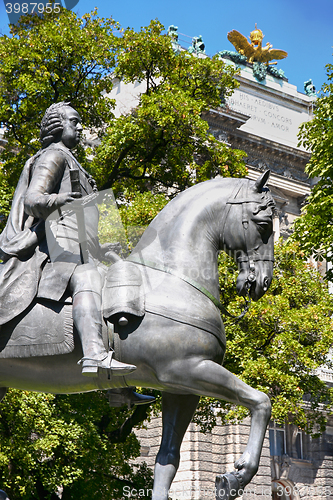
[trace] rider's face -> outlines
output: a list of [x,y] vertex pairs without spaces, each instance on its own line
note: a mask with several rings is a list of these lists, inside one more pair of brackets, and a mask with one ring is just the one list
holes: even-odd
[[69,106],[63,108],[62,112],[63,116],[63,126],[62,137],[61,139],[64,145],[70,149],[74,148],[80,141],[81,133],[83,129],[81,123],[81,119],[78,113],[74,109]]

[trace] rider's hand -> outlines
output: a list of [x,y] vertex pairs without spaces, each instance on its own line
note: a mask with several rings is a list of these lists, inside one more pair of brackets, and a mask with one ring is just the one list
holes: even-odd
[[80,198],[82,197],[81,193],[75,192],[69,192],[65,193],[57,194],[55,202],[55,206],[60,207],[68,203],[70,203],[74,201],[75,199]]
[[122,252],[121,244],[117,242],[118,243],[107,243],[100,245],[100,255],[102,260],[109,263],[114,263],[122,258],[120,256]]

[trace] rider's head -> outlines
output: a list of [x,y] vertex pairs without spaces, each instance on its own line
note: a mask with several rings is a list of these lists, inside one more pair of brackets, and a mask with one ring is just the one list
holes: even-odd
[[0,500],[9,500],[9,499],[6,493],[4,492],[6,491],[0,490]]
[[57,142],[62,139],[64,129],[64,125],[67,120],[69,113],[79,116],[76,111],[72,107],[70,102],[57,102],[59,103],[52,104],[46,111],[43,118],[41,123],[40,138],[43,148],[47,147],[53,142]]

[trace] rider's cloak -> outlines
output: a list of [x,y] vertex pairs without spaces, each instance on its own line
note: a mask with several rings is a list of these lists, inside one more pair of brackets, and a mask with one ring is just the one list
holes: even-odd
[[[45,220],[54,210],[53,206],[57,193],[67,193],[72,191],[70,176],[70,170],[78,170],[82,196],[92,193],[95,187],[90,175],[78,163],[68,148],[58,144],[52,144],[47,148],[40,151],[25,164],[14,195],[11,209],[6,226],[0,237],[0,256],[4,262],[0,266],[0,325],[5,323],[14,318],[28,307],[36,296],[57,301],[61,300],[65,293],[70,279],[76,266],[80,263],[79,252],[69,259],[59,259],[55,262],[50,256],[45,234]],[[92,218],[94,227],[91,232],[89,254],[96,255],[98,244],[97,236],[96,213]],[[66,228],[66,220],[63,219],[59,232],[62,237],[61,230],[65,233],[65,237],[78,242],[77,229],[72,225]],[[38,192],[31,189],[37,186]]]

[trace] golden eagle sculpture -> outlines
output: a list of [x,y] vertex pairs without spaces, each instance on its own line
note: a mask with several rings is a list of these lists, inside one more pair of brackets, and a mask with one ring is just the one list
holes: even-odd
[[248,62],[252,63],[256,61],[268,64],[276,64],[276,62],[272,63],[269,61],[286,58],[288,54],[284,50],[273,49],[271,44],[267,42],[266,46],[262,47],[262,41],[264,36],[261,30],[257,28],[257,24],[255,24],[255,30],[251,32],[250,37],[251,44],[248,42],[247,38],[236,30],[230,31],[227,36],[229,41],[231,42],[239,53],[247,57]]

